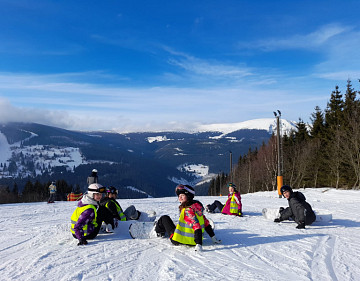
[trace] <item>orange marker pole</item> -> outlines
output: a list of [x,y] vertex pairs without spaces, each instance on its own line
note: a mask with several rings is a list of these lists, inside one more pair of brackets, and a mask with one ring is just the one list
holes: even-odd
[[277,187],[279,198],[282,198],[282,195],[280,190],[283,185],[283,176],[277,176]]

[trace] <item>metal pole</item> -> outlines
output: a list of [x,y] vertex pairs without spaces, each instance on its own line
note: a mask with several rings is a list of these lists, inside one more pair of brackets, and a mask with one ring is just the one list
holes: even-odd
[[282,170],[281,167],[281,158],[280,141],[280,137],[281,139],[280,132],[280,113],[277,117],[276,115],[277,127],[277,150],[278,166],[277,171],[278,169],[277,183],[277,187],[279,198],[283,197],[280,190],[283,184]]
[[278,116],[276,117],[277,125],[277,147],[278,163],[278,176],[281,176],[281,162],[280,145],[280,117]]
[[230,150],[230,182],[232,182],[232,153]]
[[221,171],[219,172],[220,178],[220,183],[219,194],[221,197],[222,193],[221,195],[222,183],[222,175]]

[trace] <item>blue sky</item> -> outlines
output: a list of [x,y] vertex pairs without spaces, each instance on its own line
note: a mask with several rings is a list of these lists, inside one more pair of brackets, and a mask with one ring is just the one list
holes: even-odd
[[336,84],[344,94],[347,79],[351,79],[354,88],[359,91],[360,65],[360,1],[241,1],[118,1],[50,1],[0,0],[0,121],[30,121],[78,130],[102,130],[135,131],[177,129],[190,130],[200,124],[227,123],[239,122],[259,118],[273,117],[272,111],[279,109],[285,119],[297,121],[300,117],[307,122],[316,105],[324,109]]

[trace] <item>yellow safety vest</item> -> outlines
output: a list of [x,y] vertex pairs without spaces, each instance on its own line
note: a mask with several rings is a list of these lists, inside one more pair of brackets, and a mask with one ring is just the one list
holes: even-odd
[[[235,199],[235,194],[234,192],[230,200],[230,213],[233,214],[240,214],[240,211],[238,207],[238,204]],[[226,204],[225,204],[223,208],[224,210],[224,208]]]
[[[188,224],[186,222],[184,219],[185,213],[185,208],[183,208],[180,215],[179,222],[176,227],[172,240],[176,241],[182,244],[192,245],[196,245],[194,238],[194,233],[195,233],[192,227]],[[202,216],[198,216],[196,213],[196,216],[200,224],[202,229],[202,233],[204,233],[204,227],[205,229],[204,221],[204,217]]]
[[[115,203],[117,211],[120,217],[121,222],[122,221],[126,221],[126,217],[123,212],[122,208],[120,206],[117,201],[113,200],[111,200]],[[108,205],[110,201],[109,201],[105,204],[105,208],[106,206],[108,209]]]
[[[70,231],[74,234],[75,234],[75,230],[74,228],[81,214],[86,210],[91,208],[94,210],[95,216],[95,217],[91,223],[95,226],[93,227],[97,227],[98,225],[96,221],[97,215],[96,207],[93,205],[89,204],[82,207],[77,207],[73,213],[71,217],[71,227]],[[87,232],[88,224],[87,224],[83,226],[84,236],[87,236],[88,233]]]

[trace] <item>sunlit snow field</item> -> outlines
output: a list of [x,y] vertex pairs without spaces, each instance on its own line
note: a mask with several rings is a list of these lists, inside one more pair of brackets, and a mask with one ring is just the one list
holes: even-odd
[[[191,246],[173,246],[168,239],[156,238],[140,240],[132,240],[128,234],[128,222],[122,223],[114,234],[101,234],[85,246],[79,246],[69,231],[71,215],[78,202],[34,203],[0,205],[1,218],[0,223],[0,259],[0,280],[317,280],[360,280],[359,264],[360,260],[360,191],[347,191],[323,188],[301,190],[315,210],[332,213],[334,219],[330,222],[317,222],[303,230],[297,230],[294,222],[284,222],[277,224],[262,217],[261,210],[265,207],[275,208],[288,205],[286,199],[278,199],[276,192],[259,192],[242,196],[244,217],[234,217],[217,214],[206,214],[216,225],[215,233],[222,241],[222,245],[213,245],[206,234],[203,244],[204,253],[196,254]],[[133,203],[139,211],[155,210],[158,216],[169,214],[175,221],[178,217],[178,204],[175,197],[128,200],[118,200],[123,209]],[[224,203],[226,197],[197,197],[204,205],[212,202],[216,199]]]

